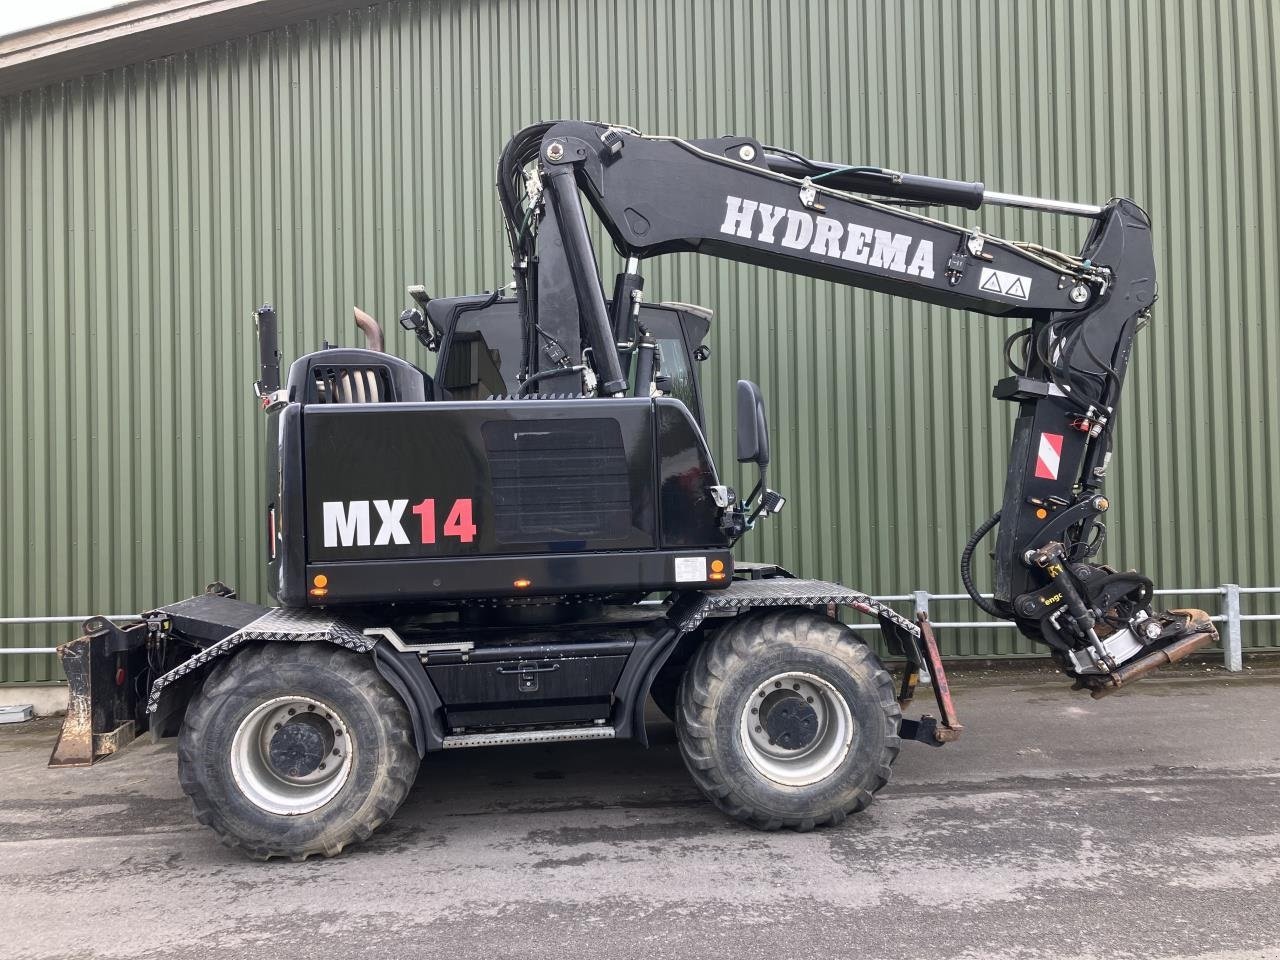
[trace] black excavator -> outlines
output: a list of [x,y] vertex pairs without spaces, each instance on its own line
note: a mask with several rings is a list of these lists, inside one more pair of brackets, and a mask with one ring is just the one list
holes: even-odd
[[[433,299],[418,285],[399,323],[438,357],[433,374],[384,352],[378,323],[356,311],[366,348],[326,348],[294,359],[282,384],[274,309],[256,311],[261,373],[254,389],[270,419],[262,547],[275,607],[243,601],[222,583],[121,625],[91,617],[81,638],[60,648],[72,698],[51,764],[89,764],[141,733],[178,737],[179,776],[199,820],[253,857],[331,855],[368,836],[404,801],[424,755],[443,749],[609,738],[646,741],[645,706],[650,697],[674,722],[687,770],[709,799],[729,815],[761,828],[813,829],[863,809],[886,783],[903,740],[941,746],[961,734],[932,627],[841,584],[802,578],[776,564],[734,562],[733,545],[786,502],[769,484],[770,440],[761,391],[747,379],[737,381],[736,455],[755,472],[745,497],[719,475],[705,436],[699,369],[713,315],[699,306],[645,300],[641,263],[674,251],[706,254],[1020,322],[1005,344],[1009,373],[993,394],[1018,405],[1003,503],[974,533],[960,557],[961,577],[976,605],[1042,644],[1074,685],[1100,698],[1218,639],[1203,611],[1153,612],[1151,579],[1097,562],[1109,501],[1103,491],[1121,390],[1135,334],[1149,320],[1157,294],[1150,220],[1126,198],[1097,206],[996,193],[979,184],[820,161],[743,136],[689,141],[595,123],[568,121],[531,125],[509,141],[498,162],[497,185],[512,255],[513,283],[492,294]],[[942,205],[974,210],[990,203],[1084,218],[1092,223],[1077,255],[954,226],[922,212]],[[842,609],[873,617],[902,669],[898,683],[840,617]],[[609,296],[601,284],[587,210],[601,223],[623,264]],[[970,569],[979,542],[995,530],[993,595],[981,594]],[[923,668],[929,672],[939,714],[903,717]]]

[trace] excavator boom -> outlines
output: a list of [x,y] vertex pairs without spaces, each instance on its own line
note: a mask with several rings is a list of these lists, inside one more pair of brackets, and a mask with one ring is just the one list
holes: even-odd
[[[962,579],[977,604],[994,615],[1015,621],[1025,634],[1048,645],[1066,672],[1082,685],[1103,693],[1123,682],[1120,666],[1191,653],[1217,636],[1200,610],[1156,616],[1150,611],[1151,580],[1091,562],[1106,535],[1101,517],[1112,505],[1103,488],[1123,381],[1137,330],[1149,319],[1157,292],[1150,220],[1135,202],[1119,198],[1098,206],[990,192],[984,185],[818,161],[743,136],[689,141],[594,123],[568,121],[531,126],[512,139],[499,161],[498,184],[514,255],[515,283],[525,331],[522,374],[567,390],[590,389],[573,369],[587,368],[599,395],[622,395],[629,387],[623,368],[638,341],[624,292],[641,297],[640,261],[671,252],[694,252],[1025,323],[1006,343],[1011,375],[996,385],[994,396],[1018,404],[1003,501],[999,512],[981,526],[962,557]],[[980,207],[984,202],[1033,208],[1091,220],[1082,248],[1073,255],[960,227],[924,214],[920,206]],[[603,294],[586,215],[589,205],[628,266],[618,278],[611,307]],[[979,595],[969,568],[978,540],[996,527],[994,603]],[[573,347],[563,356],[540,348],[544,339]]]

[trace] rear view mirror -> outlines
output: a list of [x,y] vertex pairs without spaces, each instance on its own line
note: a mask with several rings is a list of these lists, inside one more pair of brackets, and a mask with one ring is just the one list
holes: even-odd
[[736,542],[745,531],[751,529],[759,518],[781,512],[786,499],[766,485],[767,468],[770,461],[770,445],[764,400],[759,387],[751,381],[740,379],[737,383],[736,416],[737,459],[741,463],[755,462],[759,471],[759,478],[751,493],[740,502],[732,492],[723,487],[726,502],[733,496],[727,529],[731,531],[732,542]]
[[764,400],[759,387],[751,381],[740,379],[737,383],[737,408],[736,412],[737,458],[740,463],[755,462],[761,469],[768,465],[770,458],[768,428]]

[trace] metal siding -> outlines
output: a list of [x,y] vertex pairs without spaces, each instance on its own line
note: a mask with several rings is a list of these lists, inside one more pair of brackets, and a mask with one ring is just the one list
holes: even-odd
[[[423,361],[395,323],[406,282],[423,280],[434,293],[472,292],[504,281],[506,257],[492,185],[495,156],[508,134],[539,118],[583,115],[691,137],[744,132],[818,156],[983,181],[999,190],[1089,200],[1128,194],[1147,206],[1156,225],[1162,295],[1153,326],[1138,339],[1111,488],[1116,504],[1106,556],[1172,585],[1280,583],[1275,484],[1280,468],[1277,304],[1277,12],[1269,1],[1056,4],[631,0],[387,3],[0,100],[0,274],[5,318],[0,608],[4,615],[119,612],[186,595],[219,577],[262,599],[260,458],[264,423],[248,393],[254,356],[249,310],[264,299],[278,305],[288,358],[329,340],[355,343],[349,307],[359,303],[387,324],[391,348]],[[709,374],[713,439],[732,477],[730,390],[737,375],[758,378],[770,400],[777,460],[772,479],[789,497],[788,511],[749,539],[744,553],[876,593],[957,589],[956,559],[967,532],[999,502],[1012,409],[989,400],[1008,324],[684,255],[651,268],[649,292],[717,307]],[[1074,248],[1082,233],[1073,222],[999,210],[953,214],[960,222]],[[958,656],[1033,652],[1013,631],[947,632],[943,648]],[[57,678],[51,657],[0,657],[0,680]],[[64,627],[3,631],[9,645],[55,644],[73,632]],[[1248,645],[1277,645],[1277,632],[1253,624]],[[967,604],[939,605],[934,618],[971,617]]]

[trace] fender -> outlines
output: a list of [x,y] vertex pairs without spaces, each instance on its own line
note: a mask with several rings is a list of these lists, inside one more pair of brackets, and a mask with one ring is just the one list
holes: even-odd
[[182,709],[203,681],[213,663],[251,642],[328,642],[359,653],[372,655],[376,668],[405,704],[410,714],[416,748],[420,756],[433,749],[439,749],[442,738],[439,699],[424,671],[407,669],[403,655],[377,636],[367,635],[355,624],[319,611],[284,608],[273,608],[260,617],[203,650],[153,681],[145,710],[151,717],[152,740],[175,733]]

